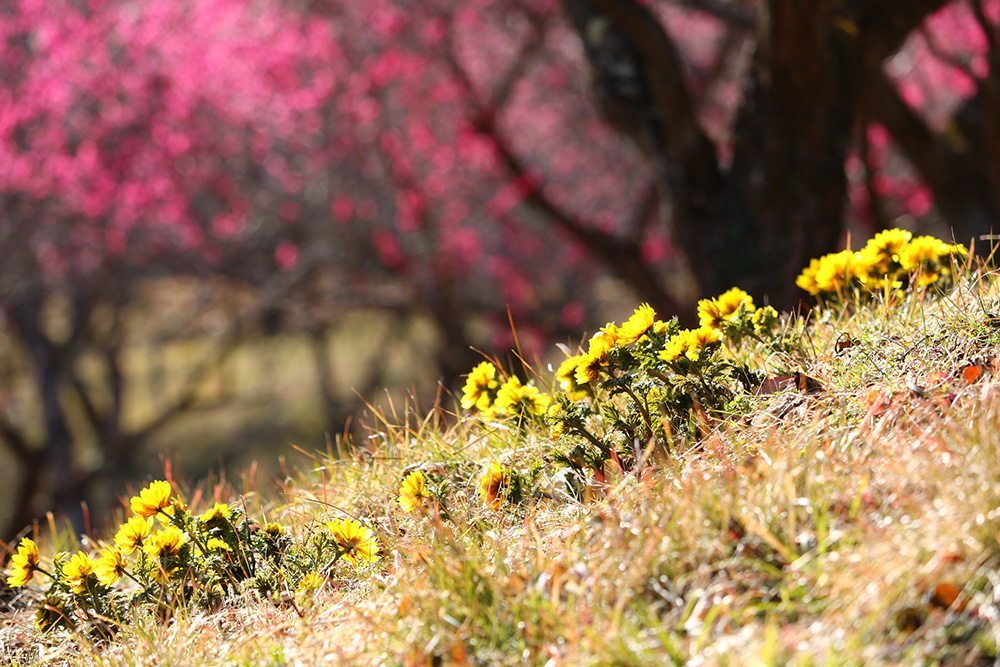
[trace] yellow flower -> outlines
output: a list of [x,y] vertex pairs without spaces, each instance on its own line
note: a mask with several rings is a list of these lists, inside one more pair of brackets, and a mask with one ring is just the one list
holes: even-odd
[[560,421],[554,421],[550,427],[549,432],[550,439],[554,441],[558,441],[562,438],[565,433],[565,426],[564,422]]
[[714,299],[704,299],[698,302],[699,324],[703,327],[710,327],[721,330],[728,323],[738,321],[741,315],[752,313],[756,310],[752,297],[744,291],[734,287]]
[[218,538],[209,538],[206,543],[206,547],[209,551],[218,550],[229,552],[231,549],[229,545],[224,541]]
[[104,586],[109,587],[119,580],[126,568],[126,562],[121,549],[114,545],[106,547],[103,551],[101,555],[94,564],[93,569],[99,582]]
[[820,265],[815,275],[816,284],[821,292],[838,293],[843,291],[852,284],[854,280],[859,278],[863,267],[858,254],[850,250],[845,250],[840,252],[827,255],[820,260]]
[[751,313],[756,310],[752,297],[744,291],[738,288],[734,287],[717,297],[717,300],[719,304],[720,312],[725,319],[731,321],[737,318],[741,312]]
[[710,326],[720,328],[724,325],[725,319],[721,312],[720,306],[717,300],[712,298],[700,300],[697,305],[697,310],[699,318],[699,322],[701,326]]
[[684,357],[692,361],[697,361],[700,357],[702,350],[721,339],[722,334],[720,330],[709,326],[704,326],[695,330],[682,330],[667,342],[665,348],[658,354],[661,360],[671,362]]
[[60,596],[53,595],[46,598],[44,602],[39,608],[35,615],[35,624],[41,631],[45,632],[58,625],[63,625],[72,626],[72,622],[67,614],[66,607],[66,600]]
[[902,251],[900,255],[900,263],[906,271],[911,272],[921,268],[923,264],[936,262],[951,253],[952,246],[934,237],[928,236],[922,236],[914,239]]
[[617,345],[626,345],[636,341],[648,331],[654,325],[655,317],[655,311],[647,302],[639,306],[627,322],[626,321],[618,332],[617,341]]
[[924,269],[915,275],[914,284],[919,287],[923,287],[934,283],[938,281],[942,274],[946,274],[949,272],[942,270],[936,270]]
[[22,538],[16,553],[10,558],[10,568],[8,572],[7,584],[12,587],[18,587],[26,585],[32,578],[40,563],[40,554],[37,546],[34,541],[28,538]]
[[463,390],[462,407],[467,410],[475,410],[486,413],[490,411],[499,384],[496,378],[496,368],[490,363],[484,361],[475,367],[469,374]]
[[617,327],[614,323],[609,323],[592,337],[589,342],[588,355],[603,358],[616,346],[619,338],[619,331]]
[[172,501],[170,505],[160,510],[156,517],[160,524],[164,526],[173,525],[175,514],[179,511],[187,512],[188,507],[180,499],[175,497]]
[[887,288],[896,289],[903,287],[903,282],[901,278],[906,273],[901,271],[897,271],[890,274],[882,274],[876,271],[868,270],[863,264],[859,272],[859,277],[865,289],[870,292],[880,292]]
[[540,393],[538,389],[531,385],[522,385],[519,379],[515,376],[511,376],[499,390],[494,406],[499,413],[504,414],[517,415],[525,411],[533,415],[543,415],[552,399],[547,395]]
[[422,472],[418,470],[410,473],[404,480],[401,486],[398,498],[398,502],[403,510],[410,513],[422,511],[431,497],[426,487],[426,481]]
[[164,527],[172,525],[175,512],[175,507],[172,505],[161,509],[155,516],[160,525]]
[[155,567],[154,576],[159,582],[164,583],[170,579],[180,570],[179,559],[181,548],[185,544],[187,537],[182,530],[175,526],[170,526],[152,534],[143,548],[144,552],[153,559]]
[[900,229],[889,229],[878,233],[875,237],[871,239],[861,251],[861,262],[866,264],[871,272],[884,275],[888,273],[893,264],[900,264],[902,252],[912,238],[911,232]]
[[581,356],[575,370],[575,380],[578,385],[586,385],[597,380],[600,376],[601,368],[604,362],[603,356],[595,356],[588,353]]
[[117,532],[114,539],[116,545],[126,555],[131,553],[137,548],[141,548],[150,535],[152,528],[152,519],[144,519],[141,515],[130,518]]
[[685,332],[686,342],[685,356],[692,361],[697,361],[705,348],[721,339],[721,331],[710,327],[702,327],[698,329]]
[[796,285],[810,294],[814,296],[818,295],[821,291],[816,281],[817,274],[822,262],[818,259],[812,259],[809,266],[796,278]]
[[561,439],[565,432],[565,422],[558,417],[562,414],[562,407],[557,403],[553,403],[548,410],[549,436],[553,441],[557,441]]
[[496,462],[490,462],[481,476],[479,480],[478,493],[484,503],[495,509],[499,509],[502,504],[503,498],[501,494],[502,489],[508,480],[508,474],[500,464]]
[[150,517],[171,506],[170,498],[171,488],[169,482],[163,481],[154,481],[146,488],[141,491],[139,496],[133,497],[130,502],[130,506],[133,512],[139,516],[144,517]]
[[590,339],[587,353],[580,356],[575,373],[576,382],[580,385],[586,385],[597,380],[600,375],[600,369],[610,351],[614,349],[618,338],[618,331],[615,325],[612,323],[607,325]]
[[560,365],[556,372],[556,379],[560,387],[568,396],[572,400],[578,400],[586,396],[586,384],[578,382],[576,372],[581,363],[585,358],[585,354],[566,358]]
[[63,566],[63,574],[71,588],[72,592],[79,594],[86,592],[88,585],[93,585],[97,578],[95,573],[94,562],[89,555],[79,552],[72,556],[68,562]]
[[378,542],[371,528],[361,525],[357,520],[345,519],[335,519],[327,524],[327,528],[336,542],[342,557],[356,566],[376,561],[378,552]]
[[178,555],[182,546],[186,542],[187,538],[183,531],[175,526],[170,526],[152,534],[146,543],[143,548],[146,554],[154,558],[159,558],[165,556],[174,556]]
[[659,352],[659,358],[664,361],[668,362],[672,362],[686,355],[688,342],[686,330],[681,330],[667,341],[663,350]]
[[231,511],[229,505],[217,502],[213,506],[199,517],[202,522],[208,524],[214,524],[212,523],[222,524],[225,520],[229,518]]
[[692,331],[688,334],[689,338],[689,347],[693,349],[701,350],[720,340],[722,336],[721,332],[711,327],[702,327]]
[[300,595],[308,595],[320,589],[325,585],[326,581],[325,577],[314,572],[308,572],[301,579],[297,588],[297,593]]

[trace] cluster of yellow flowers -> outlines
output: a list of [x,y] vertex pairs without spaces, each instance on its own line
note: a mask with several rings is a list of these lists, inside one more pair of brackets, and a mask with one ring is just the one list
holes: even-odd
[[[759,331],[770,326],[778,317],[777,312],[769,306],[758,310],[747,293],[737,288],[733,288],[718,297],[700,300],[698,304],[699,328],[680,330],[671,337],[659,354],[661,361],[672,362],[684,358],[696,362],[702,353],[721,340],[726,332],[749,321],[754,329]],[[598,380],[607,367],[609,354],[616,349],[644,340],[647,333],[651,331],[663,335],[668,329],[667,323],[657,320],[653,308],[648,304],[642,304],[620,328],[614,323],[609,323],[590,339],[587,353],[567,358],[556,371],[556,379],[561,389],[574,401],[586,396],[588,384]]]
[[[7,583],[13,587],[26,586],[38,572],[52,581],[45,603],[36,617],[43,630],[60,623],[72,624],[66,610],[75,607],[84,610],[94,607],[101,617],[107,617],[113,604],[112,588],[123,576],[133,581],[142,599],[162,599],[166,593],[175,589],[179,600],[187,600],[192,585],[208,590],[234,590],[233,585],[260,572],[259,560],[275,554],[274,547],[283,540],[284,530],[280,524],[269,523],[262,530],[228,505],[219,502],[200,516],[192,516],[180,500],[172,495],[172,487],[168,481],[155,481],[130,500],[129,506],[134,515],[121,525],[110,544],[106,545],[97,557],[83,551],[70,555],[56,554],[50,571],[42,568],[39,550],[34,540],[23,538],[9,564]],[[327,569],[340,558],[357,566],[372,562],[378,558],[378,541],[373,531],[355,520],[336,519],[325,524],[333,556],[319,554],[313,559]],[[154,531],[154,517],[164,525]],[[134,553],[139,554],[131,564],[128,558]]]
[[[136,515],[123,524],[114,538],[114,543],[105,547],[96,559],[82,551],[72,555],[61,567],[62,578],[73,593],[82,594],[96,591],[97,586],[111,587],[124,575],[132,577],[125,557],[137,550],[141,550],[147,563],[152,565],[152,575],[161,581],[168,581],[178,570],[177,561],[181,548],[188,538],[177,526],[168,526],[153,533],[151,516],[160,514],[169,520],[172,504],[170,483],[158,480],[131,499],[130,506]],[[41,568],[38,548],[32,540],[24,538],[19,545],[18,552],[11,560],[7,583],[11,586],[24,586],[32,579],[35,572],[40,572],[52,578],[56,578]]]
[[545,413],[551,401],[550,397],[531,384],[524,385],[518,377],[512,375],[506,378],[502,384],[497,379],[498,370],[493,364],[484,361],[475,367],[469,375],[463,390],[462,407],[467,410],[475,410],[485,418],[490,419],[506,416],[520,416],[524,414],[538,416]]
[[[750,336],[776,348],[784,343],[773,334],[779,313],[769,306],[757,309],[750,295],[735,287],[717,297],[698,302],[699,327],[680,330],[676,321],[660,321],[651,305],[642,303],[623,324],[607,323],[589,341],[586,348],[562,361],[555,373],[555,385],[560,391],[549,397],[511,377],[501,384],[496,366],[482,362],[468,375],[461,406],[487,417],[508,414],[543,416],[553,442],[563,441],[566,434],[576,436],[577,448],[568,460],[585,462],[590,455],[597,470],[600,461],[616,456],[616,449],[622,449],[626,458],[635,455],[620,444],[655,440],[668,450],[671,438],[683,438],[688,429],[692,407],[699,404],[702,410],[717,409],[731,399],[738,383],[743,382],[732,363],[725,363],[717,353],[724,338],[735,343]],[[515,471],[505,471],[495,463],[480,477],[479,494],[488,505],[495,507],[521,482]],[[415,474],[405,480],[398,501],[407,512],[423,504],[424,481]]]
[[749,324],[755,332],[760,333],[769,330],[778,319],[778,313],[772,306],[757,308],[754,303],[752,298],[744,291],[734,287],[716,298],[700,300],[698,304],[698,312],[701,328],[708,328],[722,333],[726,333],[739,326]]
[[697,329],[682,330],[666,342],[665,349],[659,353],[660,358],[668,362],[675,361],[682,358],[686,358],[692,361],[697,361],[704,350],[722,339],[722,331],[708,326],[703,326]]
[[567,359],[562,363],[556,373],[556,379],[563,391],[573,397],[579,398],[585,395],[587,386],[598,380],[611,352],[617,347],[626,346],[640,340],[650,329],[663,334],[667,325],[663,322],[656,320],[655,312],[649,304],[642,304],[620,328],[613,322],[607,324],[590,339],[587,352]]
[[910,285],[923,286],[934,283],[951,273],[951,257],[967,255],[967,249],[959,244],[950,244],[930,236],[913,237],[911,232],[899,229],[881,231],[859,251],[846,250],[813,260],[797,279],[796,284],[811,294],[818,296],[840,295],[852,288],[859,288],[869,292],[876,292],[886,288],[901,289]]

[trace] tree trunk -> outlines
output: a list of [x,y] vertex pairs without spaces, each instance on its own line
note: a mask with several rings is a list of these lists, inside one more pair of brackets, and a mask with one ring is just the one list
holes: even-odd
[[854,37],[834,25],[833,16],[836,0],[815,0],[806,4],[798,0],[773,0],[762,5],[763,12],[749,88],[735,130],[735,155],[730,177],[731,198],[739,210],[730,210],[730,217],[746,218],[724,256],[729,281],[784,308],[794,305],[800,293],[795,285],[796,275],[813,259],[836,249],[843,227],[846,186],[844,162],[853,134],[854,102],[860,77],[859,54]]
[[[64,350],[53,345],[44,334],[41,325],[41,303],[39,299],[26,298],[14,305],[9,311],[11,322],[25,345],[35,378],[43,413],[44,441],[41,456],[34,460],[41,470],[41,476],[46,480],[41,489],[59,511],[70,517],[77,529],[82,528],[82,514],[79,505],[81,498],[72,463],[73,440],[59,394],[68,361],[63,357]],[[39,471],[28,471],[29,478]]]

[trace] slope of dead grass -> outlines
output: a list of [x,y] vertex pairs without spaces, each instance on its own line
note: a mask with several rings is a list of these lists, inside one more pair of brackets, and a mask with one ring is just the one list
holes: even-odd
[[[311,467],[290,474],[275,493],[243,488],[252,509],[304,536],[316,522],[339,512],[363,518],[379,535],[383,557],[367,577],[338,580],[306,599],[289,595],[280,603],[245,597],[217,613],[190,612],[164,624],[137,617],[111,644],[96,644],[66,633],[43,637],[33,628],[28,610],[9,612],[0,631],[0,660],[29,665],[388,664],[421,665],[762,665],[993,664],[1000,631],[997,579],[1000,562],[1000,460],[999,301],[991,276],[969,280],[943,297],[908,297],[811,313],[803,332],[803,358],[764,356],[750,348],[737,351],[773,376],[798,370],[818,381],[822,389],[805,393],[794,386],[750,398],[750,411],[719,422],[701,441],[667,462],[630,475],[613,474],[579,501],[563,486],[546,433],[452,417],[444,406],[425,414],[411,405],[369,416],[371,436],[347,457],[316,453]],[[481,464],[493,460],[541,473],[524,502],[496,511],[479,503],[474,489]],[[418,465],[447,503],[445,512],[420,518],[402,513],[395,499],[405,468]]]

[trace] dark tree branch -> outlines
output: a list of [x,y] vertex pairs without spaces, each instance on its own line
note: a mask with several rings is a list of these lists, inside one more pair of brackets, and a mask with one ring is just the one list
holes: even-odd
[[[500,109],[505,105],[515,85],[522,80],[533,60],[544,50],[548,24],[537,17],[531,17],[531,26],[536,34],[519,51],[513,64],[506,70],[500,83],[490,94],[487,107],[493,109]],[[451,32],[448,32],[448,58],[454,70],[458,62],[454,52],[454,46]],[[472,83],[467,76],[462,76],[464,85],[468,86]]]
[[704,81],[702,88],[702,98],[698,104],[698,108],[704,108],[711,99],[710,91],[719,84],[724,82],[724,77],[732,63],[734,59],[738,58],[746,39],[746,35],[738,31],[728,31],[724,38],[715,61],[701,75]]
[[[447,60],[454,74],[466,90],[472,105],[472,124],[479,133],[489,138],[511,176],[519,183],[524,203],[541,213],[570,238],[584,246],[590,253],[634,288],[659,311],[665,313],[685,313],[685,309],[660,286],[660,277],[642,261],[639,244],[632,240],[625,241],[602,233],[557,205],[547,197],[530,167],[521,160],[505,139],[496,124],[497,117],[506,102],[506,96],[513,84],[506,85],[504,95],[491,94],[489,104],[477,100],[474,86],[468,74],[459,62],[452,47],[447,52]],[[527,56],[535,52],[534,45],[529,45],[521,51],[510,72],[520,72],[526,67]],[[644,198],[637,208],[634,219],[643,220],[649,215],[649,206],[657,201],[654,196]]]
[[1000,192],[995,176],[999,158],[994,159],[990,154],[987,103],[984,99],[984,91],[968,101],[955,117],[949,132],[942,134],[935,133],[902,99],[892,82],[883,73],[872,81],[864,98],[866,114],[886,127],[898,145],[934,193],[936,206],[953,227],[956,238],[964,242],[974,235],[985,233],[996,226]]
[[657,220],[657,214],[660,204],[659,192],[654,182],[645,186],[645,192],[639,200],[637,205],[633,213],[629,218],[629,223],[627,227],[636,231],[636,233],[641,233],[649,228],[650,223]]
[[984,34],[990,54],[995,56],[1000,50],[1000,44],[998,44],[998,26],[993,24],[986,15],[982,0],[968,0],[973,14],[977,22]]
[[951,0],[849,0],[842,15],[856,24],[867,52],[867,62],[870,67],[880,67],[883,62],[899,50],[913,31],[930,15],[947,4]]
[[[198,394],[203,384],[210,374],[221,366],[235,350],[242,339],[243,329],[237,327],[237,333],[229,336],[217,354],[201,363],[188,375],[184,387],[174,401],[156,417],[144,426],[121,441],[120,446],[123,447],[129,444],[145,442],[153,435],[190,409],[199,406]],[[122,455],[124,451],[115,451],[111,455]]]
[[[598,231],[556,204],[545,195],[537,180],[530,177],[530,168],[519,159],[496,130],[487,126],[478,126],[481,132],[490,137],[509,172],[520,179],[522,186],[523,202],[546,216],[562,232],[585,247],[591,255],[599,259],[661,313],[683,315],[688,311],[676,300],[660,287],[660,276],[641,260],[641,249],[635,241],[616,238]],[[646,202],[640,202],[636,215],[641,215]],[[647,202],[656,200],[650,197]]]
[[988,68],[989,72],[985,79],[979,81],[980,94],[983,99],[983,123],[985,130],[989,170],[994,193],[1000,198],[1000,117],[1000,45],[1000,26],[991,23],[984,10],[982,0],[969,0],[975,19],[983,32],[987,43]]
[[721,183],[721,177],[714,147],[697,120],[694,103],[685,79],[683,61],[675,45],[654,15],[647,9],[633,0],[563,0],[563,5],[584,46],[593,76],[600,109],[609,122],[627,134],[652,161],[662,184],[668,188],[674,209],[699,209],[701,200],[711,195]]
[[84,413],[92,428],[100,440],[105,435],[107,426],[107,416],[102,414],[90,396],[87,388],[77,373],[71,369],[67,371],[69,377],[69,381],[81,403]]
[[71,452],[73,439],[67,423],[65,412],[59,396],[59,388],[62,381],[63,367],[66,361],[46,337],[41,326],[41,302],[37,295],[25,298],[9,310],[11,322],[26,347],[41,400],[45,433],[44,440],[45,463],[53,481],[52,494],[57,505],[62,505],[67,499],[65,491],[72,483],[74,473]]
[[123,320],[120,303],[114,306],[114,317],[109,335],[109,342],[103,354],[108,374],[108,379],[111,402],[107,422],[120,432],[121,428],[126,379],[119,362],[123,344]]
[[917,169],[937,192],[946,185],[940,178],[938,163],[949,152],[940,140],[903,100],[893,84],[884,73],[880,73],[872,79],[864,98],[868,115],[884,125]]

